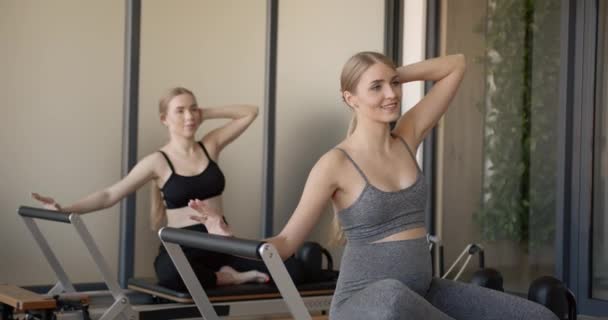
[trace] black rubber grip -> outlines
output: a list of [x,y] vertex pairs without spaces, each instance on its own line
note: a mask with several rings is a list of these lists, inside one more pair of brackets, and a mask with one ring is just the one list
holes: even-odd
[[210,234],[195,231],[169,227],[164,227],[159,231],[159,235],[162,240],[166,242],[178,244],[182,246],[240,256],[248,258],[261,259],[258,250],[264,243],[264,242]]
[[18,212],[21,216],[41,219],[55,221],[65,223],[71,223],[69,219],[69,214],[62,212],[44,209],[25,206],[19,206]]

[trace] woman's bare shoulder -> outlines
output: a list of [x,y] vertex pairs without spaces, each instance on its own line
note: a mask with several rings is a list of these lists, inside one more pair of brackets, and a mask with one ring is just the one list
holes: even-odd
[[348,160],[344,151],[344,150],[348,148],[341,143],[329,150],[321,156],[315,165],[315,168],[324,172],[325,174],[333,176],[338,176],[341,169]]
[[157,173],[163,168],[168,165],[166,164],[168,160],[166,160],[161,152],[160,153],[161,149],[158,149],[160,150],[151,153],[140,159],[137,165],[140,165],[149,169]]

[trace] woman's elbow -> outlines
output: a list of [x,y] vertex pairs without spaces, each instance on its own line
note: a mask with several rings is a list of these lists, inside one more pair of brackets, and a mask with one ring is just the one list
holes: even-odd
[[250,114],[253,119],[254,119],[258,116],[259,112],[259,107],[257,106],[251,106],[250,109]]
[[257,117],[259,112],[259,108],[257,106],[251,105],[245,105],[240,111],[237,117],[237,119],[244,119],[247,121],[247,125],[248,124],[252,123]]
[[279,249],[275,247],[275,250],[276,248],[278,254],[282,261],[286,261],[292,254],[290,254],[283,250],[279,250]]
[[103,190],[105,191],[100,191],[102,192],[101,197],[102,208],[105,209],[113,206],[118,203],[121,199],[122,198],[118,196],[107,190]]
[[295,250],[291,249],[287,242],[284,238],[283,239],[279,236],[268,239],[266,242],[270,244],[274,247],[281,258],[284,262],[286,260],[294,254]]

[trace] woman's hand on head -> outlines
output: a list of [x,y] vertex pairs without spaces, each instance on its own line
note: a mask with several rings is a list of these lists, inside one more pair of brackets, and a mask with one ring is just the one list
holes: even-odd
[[198,114],[199,122],[198,124],[200,125],[206,120],[205,113],[204,109],[200,107],[198,107],[197,106],[196,111]]
[[43,196],[37,193],[32,193],[31,195],[33,199],[37,200],[38,201],[42,204],[45,209],[57,211],[62,211],[61,207],[53,198],[49,197]]

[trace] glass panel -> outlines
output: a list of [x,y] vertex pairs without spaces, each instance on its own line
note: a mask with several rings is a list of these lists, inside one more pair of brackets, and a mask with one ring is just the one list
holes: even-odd
[[[274,228],[278,232],[283,228],[300,199],[301,193],[309,172],[319,157],[345,138],[351,115],[349,108],[341,101],[339,88],[340,74],[343,64],[356,52],[366,50],[383,51],[384,0],[336,0],[332,1],[312,0],[308,1],[284,1],[279,4],[279,20],[277,78],[276,130]],[[331,223],[333,215],[330,210],[322,219],[310,236],[311,240],[326,244],[332,234]],[[341,246],[331,246],[333,257],[340,257]]]
[[[452,0],[443,2],[442,33],[442,54],[462,52],[468,57],[468,70],[460,90],[443,122],[439,136],[438,155],[440,172],[437,190],[439,216],[438,227],[445,243],[445,260],[448,267],[469,242],[478,242],[484,246],[486,254],[486,266],[497,269],[503,274],[505,291],[526,293],[530,282],[539,276],[553,274],[554,262],[555,205],[558,94],[559,84],[560,1],[546,0],[498,1],[494,0]],[[471,263],[460,280],[467,281],[476,269],[476,264]]]
[[[245,238],[259,238],[261,215],[261,175],[263,147],[266,19],[266,4],[265,0],[245,1],[235,0],[179,1],[179,5],[172,2],[160,0],[142,0],[139,130],[139,156],[142,157],[156,151],[168,141],[167,128],[161,124],[158,112],[158,100],[170,87],[181,86],[191,89],[196,96],[198,104],[203,108],[222,106],[234,104],[251,104],[259,106],[260,110],[258,117],[244,133],[222,151],[218,163],[226,177],[226,188],[222,196],[224,213],[236,235]],[[158,235],[150,230],[150,188],[141,188],[137,195],[137,229],[135,274],[139,277],[154,275],[153,262],[158,252]],[[201,138],[212,130],[226,123],[228,119],[206,119],[198,130],[197,137]]]
[[608,60],[606,56],[608,52],[608,4],[604,1],[599,1],[598,38],[596,103],[594,149],[594,174],[593,217],[592,230],[593,238],[592,248],[593,252],[592,259],[592,297],[597,299],[608,300],[608,208],[607,204],[608,194],[608,131],[606,127],[608,123]]
[[[0,121],[0,143],[2,156],[0,160],[0,238],[0,283],[9,283],[23,286],[53,284],[57,279],[24,223],[15,212],[20,205],[39,206],[30,196],[31,191],[54,197],[61,205],[67,205],[93,191],[112,184],[120,178],[121,159],[123,51],[125,7],[123,1],[104,1],[86,2],[75,0],[42,1],[32,0],[0,0],[0,93],[3,115]],[[40,221],[39,225],[50,246],[73,282],[98,282],[101,278],[95,265],[86,254],[86,248],[72,227],[64,224]],[[115,206],[86,216],[85,223],[114,274],[118,267],[119,206]]]

